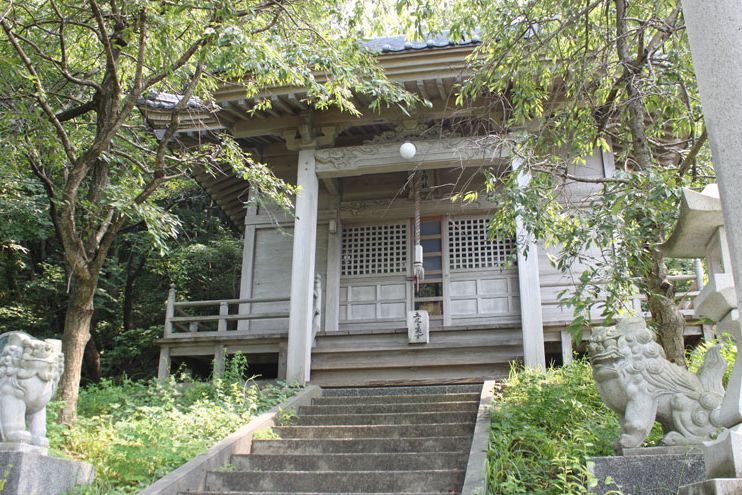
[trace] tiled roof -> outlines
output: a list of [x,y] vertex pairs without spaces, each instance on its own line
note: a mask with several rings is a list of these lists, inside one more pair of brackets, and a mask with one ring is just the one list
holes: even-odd
[[[137,104],[140,105],[144,105],[151,108],[168,109],[172,109],[180,102],[181,96],[176,94],[152,91],[146,96],[138,99]],[[200,98],[194,96],[188,101],[187,108],[192,109],[204,109]]]
[[477,33],[470,38],[465,38],[458,40],[451,40],[446,33],[434,36],[430,36],[423,40],[409,40],[404,36],[382,37],[364,41],[363,45],[373,52],[378,53],[392,53],[459,46],[476,45],[480,41]]
[[[406,52],[462,46],[478,45],[480,41],[477,33],[470,38],[464,38],[457,41],[448,38],[447,33],[443,33],[435,36],[431,36],[424,40],[411,41],[404,36],[382,37],[364,41],[363,45],[372,52],[380,54]],[[168,93],[153,92],[145,97],[138,100],[138,104],[152,108],[165,109],[172,109],[180,100],[180,96]],[[191,109],[206,109],[198,97],[192,97],[189,101],[187,107]]]

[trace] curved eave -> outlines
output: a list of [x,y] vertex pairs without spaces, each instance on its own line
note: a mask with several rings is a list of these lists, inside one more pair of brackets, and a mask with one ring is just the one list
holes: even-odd
[[672,234],[668,240],[660,246],[661,251],[668,257],[681,258],[705,258],[707,245],[718,228],[724,225],[720,199],[685,188],[682,193],[679,218]]

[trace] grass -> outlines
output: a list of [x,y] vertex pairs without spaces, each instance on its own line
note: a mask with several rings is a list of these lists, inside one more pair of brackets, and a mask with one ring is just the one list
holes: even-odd
[[[488,493],[500,495],[530,494],[535,495],[584,494],[595,481],[587,468],[587,457],[613,454],[612,443],[619,435],[618,417],[604,405],[595,387],[590,366],[586,360],[576,360],[570,366],[549,369],[546,373],[513,369],[495,401],[492,417],[487,467]],[[662,436],[657,428],[649,439],[656,440]]]
[[[488,493],[499,495],[520,495],[526,493],[533,495],[586,494],[596,481],[587,468],[587,458],[614,454],[612,444],[619,436],[620,429],[617,415],[604,405],[595,386],[591,367],[587,359],[577,359],[570,366],[549,369],[546,373],[514,368],[496,398],[492,416],[487,468]],[[698,346],[688,354],[689,369],[695,373],[700,367],[707,349],[720,342],[714,341]],[[732,368],[736,355],[736,348],[729,338],[723,338],[722,354],[728,365],[725,383]],[[644,445],[654,445],[663,437],[661,428],[657,422]]]
[[162,386],[155,381],[139,382],[125,380],[118,384],[108,381],[83,389],[80,395],[77,421],[73,427],[67,428],[52,422],[59,404],[51,404],[49,418],[50,454],[93,463],[96,469],[96,480],[94,484],[74,492],[82,495],[117,495],[134,494],[175,468],[207,450],[211,446],[259,414],[282,402],[299,390],[281,383],[260,385],[242,380],[239,368],[244,364],[233,363],[225,378],[214,383],[189,381],[178,383],[172,380]]

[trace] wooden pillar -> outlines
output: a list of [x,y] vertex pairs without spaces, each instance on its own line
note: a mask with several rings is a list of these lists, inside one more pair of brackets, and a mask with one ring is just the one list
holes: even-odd
[[215,348],[213,366],[213,372],[212,374],[214,379],[220,378],[224,375],[225,367],[226,350],[225,346],[221,345],[216,345]]
[[318,181],[315,171],[315,158],[313,149],[304,149],[299,152],[297,184],[300,188],[297,194],[295,213],[290,298],[290,311],[287,356],[287,380],[305,383],[310,379],[312,338],[313,304],[313,294],[315,263],[318,197]]
[[[251,187],[249,191],[248,199],[250,200],[250,205],[247,210],[245,218],[245,228],[243,242],[243,251],[241,271],[240,294],[240,299],[248,299],[252,298],[254,267],[254,261],[256,230],[256,226],[252,224],[248,224],[257,214],[257,208],[254,201],[255,190]],[[249,314],[251,311],[251,303],[239,304],[238,314]],[[237,327],[238,330],[249,330],[250,324],[250,320],[238,320]]]
[[[516,234],[518,270],[524,359],[525,367],[546,369],[545,356],[538,257],[538,248],[530,233],[526,229],[522,220],[519,215],[516,219]],[[529,174],[521,171],[518,177],[518,187],[524,187],[530,180]],[[513,170],[518,170],[521,165],[521,159],[516,157],[512,163]]]
[[562,330],[560,333],[561,348],[562,358],[562,362],[564,366],[569,365],[573,359],[573,355],[572,336],[570,332],[566,330]]
[[220,302],[219,313],[220,319],[218,320],[218,324],[217,329],[219,333],[227,333],[227,328],[228,322],[225,317],[229,315],[229,306],[227,302],[224,301]]
[[277,378],[281,380],[286,380],[287,351],[287,344],[283,342],[279,344],[278,363],[278,371]]
[[330,332],[337,331],[339,327],[340,274],[341,266],[341,248],[342,228],[338,220],[333,220],[330,224],[328,231],[327,260],[327,273],[325,285],[325,331]]
[[167,301],[166,310],[166,316],[164,328],[164,337],[170,336],[173,332],[173,325],[171,321],[174,315],[174,306],[176,298],[176,294],[175,285],[171,284]]
[[170,355],[170,347],[163,345],[160,349],[159,363],[158,368],[158,381],[163,384],[167,379],[170,373],[171,360]]

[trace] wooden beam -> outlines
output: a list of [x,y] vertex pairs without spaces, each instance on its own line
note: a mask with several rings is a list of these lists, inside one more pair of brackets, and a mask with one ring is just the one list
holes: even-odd
[[496,160],[508,157],[510,153],[504,141],[490,138],[451,138],[431,141],[413,141],[418,151],[412,159],[403,159],[398,152],[401,143],[367,145],[319,150],[315,152],[317,175],[321,178],[340,177],[406,171],[417,169],[431,169],[453,167],[468,167],[490,165]]
[[[358,117],[339,110],[316,111],[312,112],[312,123],[315,128],[330,126],[336,127],[339,132],[349,127],[367,125],[397,123],[410,117],[397,108],[391,108],[376,112],[369,112]],[[269,117],[262,121],[250,120],[237,122],[231,130],[232,134],[235,138],[246,138],[263,135],[282,135],[283,131],[295,130],[305,123],[305,118],[298,115],[278,117]],[[434,100],[432,108],[418,108],[414,116],[419,120],[435,120],[450,117],[451,109],[446,107],[444,102]],[[485,114],[487,110],[483,105],[466,110],[473,115]],[[364,102],[358,94],[359,101]]]
[[280,96],[274,95],[271,98],[271,103],[274,108],[277,108],[290,115],[294,115],[297,113],[291,108],[282,100]]
[[300,110],[305,111],[303,110],[308,110],[309,107],[298,98],[295,93],[288,93],[287,97],[290,103],[296,107]]
[[338,179],[332,178],[323,178],[322,181],[324,185],[326,190],[333,196],[339,196],[339,184]]
[[438,89],[440,99],[444,102],[447,102],[448,98],[448,94],[445,88],[443,81],[443,79],[439,77],[435,79],[436,85]]
[[416,82],[418,92],[419,92],[422,97],[426,100],[430,100],[430,99],[427,92],[425,88],[424,81],[418,79]]
[[231,104],[228,104],[221,107],[221,111],[230,115],[236,118],[236,121],[247,120],[249,118],[246,112],[241,109],[235,110]]

